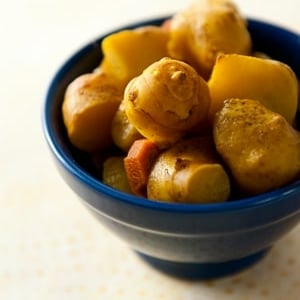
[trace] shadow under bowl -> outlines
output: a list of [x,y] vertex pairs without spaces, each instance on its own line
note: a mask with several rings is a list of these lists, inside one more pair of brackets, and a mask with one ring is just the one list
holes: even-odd
[[[43,109],[43,125],[44,133],[58,170],[65,182],[79,197],[90,212],[114,233],[121,238],[146,261],[156,268],[171,275],[188,278],[209,279],[231,274],[243,270],[262,258],[275,243],[299,223],[300,215],[300,182],[298,181],[288,186],[255,197],[215,204],[177,204],[152,201],[120,192],[105,185],[89,171],[82,159],[82,154],[72,147],[68,139],[62,120],[61,107],[66,87],[75,78],[81,74],[89,72],[99,65],[102,58],[100,44],[105,34],[74,54],[58,71],[51,82],[47,93]],[[298,77],[300,70],[300,36],[278,26],[249,18],[248,24],[255,50],[267,53],[272,57],[290,65]],[[166,18],[159,18],[122,27],[107,34],[124,29],[129,29],[145,25],[160,25]]]

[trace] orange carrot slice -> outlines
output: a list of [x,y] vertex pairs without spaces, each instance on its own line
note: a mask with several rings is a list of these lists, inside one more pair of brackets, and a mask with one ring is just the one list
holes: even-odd
[[171,18],[167,19],[161,24],[161,27],[167,30],[170,30],[172,20],[171,19]]
[[133,193],[140,196],[146,196],[146,192],[149,173],[155,160],[159,153],[159,149],[157,144],[147,139],[139,139],[134,142],[130,148],[127,155],[124,160],[125,169],[128,178],[129,184]]

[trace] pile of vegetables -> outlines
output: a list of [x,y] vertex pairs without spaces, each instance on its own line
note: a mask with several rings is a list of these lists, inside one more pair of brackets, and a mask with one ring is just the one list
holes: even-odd
[[[71,143],[80,150],[89,154],[92,159],[101,156],[101,180],[111,187],[153,200],[184,203],[209,203],[226,201],[235,197],[255,195],[280,187],[298,178],[300,173],[300,133],[293,127],[298,107],[298,78],[288,65],[270,58],[265,54],[253,52],[251,37],[247,28],[247,23],[233,2],[226,0],[199,0],[176,14],[160,26],[146,26],[130,30],[124,30],[107,36],[102,42],[103,59],[100,65],[90,73],[82,75],[71,82],[67,88],[62,106],[63,120]],[[119,149],[116,155],[109,154],[109,149]]]

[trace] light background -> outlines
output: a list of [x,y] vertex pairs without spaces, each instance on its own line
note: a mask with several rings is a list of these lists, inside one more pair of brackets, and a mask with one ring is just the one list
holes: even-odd
[[[221,300],[300,299],[300,226],[296,228],[278,243],[264,260],[249,270],[229,278],[207,282],[191,282],[174,279],[156,272],[134,255],[124,242],[120,241],[89,215],[56,172],[43,136],[41,124],[41,109],[47,86],[54,73],[67,57],[84,44],[107,31],[136,20],[170,14],[186,6],[190,1],[176,0],[143,1],[137,0],[117,1],[87,0],[83,1],[69,0],[14,0],[1,3],[0,16],[0,219],[0,300],[71,299],[112,299]],[[300,2],[291,0],[280,1],[236,0],[235,2],[244,14],[280,24],[300,33]]]

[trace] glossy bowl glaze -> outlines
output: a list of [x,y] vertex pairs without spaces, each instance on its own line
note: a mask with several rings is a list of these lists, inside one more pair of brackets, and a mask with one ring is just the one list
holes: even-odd
[[[130,247],[144,259],[159,270],[175,276],[207,279],[227,275],[247,268],[264,256],[274,243],[296,226],[300,219],[300,182],[255,197],[215,204],[200,204],[196,205],[163,203],[152,201],[120,192],[103,184],[89,172],[82,159],[82,155],[71,146],[62,121],[61,106],[65,89],[74,78],[83,73],[89,72],[99,65],[102,58],[100,44],[105,35],[84,47],[72,56],[57,72],[50,84],[43,107],[43,125],[44,133],[58,170],[68,186],[72,188],[93,215],[119,237],[126,241]],[[250,19],[248,24],[255,50],[264,52],[290,65],[299,77],[300,73],[300,37],[296,34],[274,25]],[[146,21],[119,28],[115,31],[146,25],[159,25],[166,19],[161,18]]]

